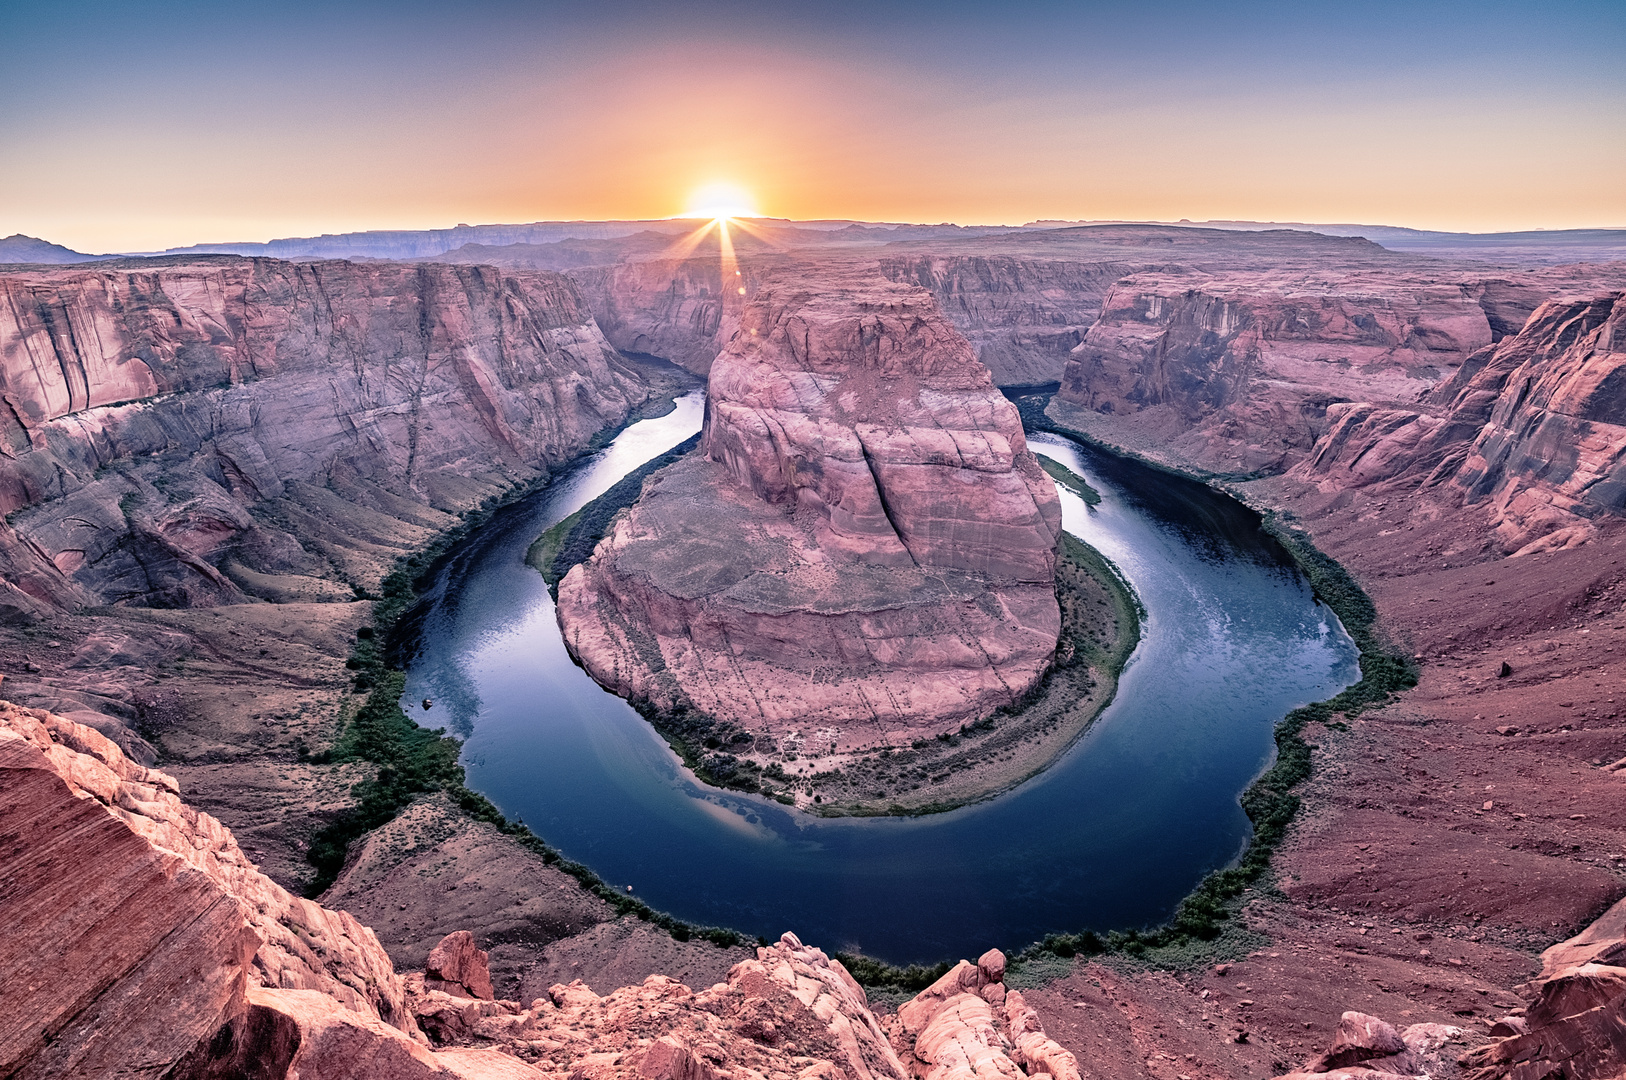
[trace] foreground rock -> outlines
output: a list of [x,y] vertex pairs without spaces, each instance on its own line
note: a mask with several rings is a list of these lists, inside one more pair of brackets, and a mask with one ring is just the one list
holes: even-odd
[[1046,1035],[1035,1011],[1029,1007],[1020,992],[1003,986],[1006,958],[997,950],[989,950],[974,965],[964,960],[901,1008],[891,1022],[892,1044],[916,1080],[993,1080],[1000,1077],[1047,1075],[1057,1080],[1080,1080],[1079,1068],[1075,1056]]
[[1572,1080],[1595,1080],[1618,1076],[1626,1065],[1626,901],[1619,902],[1580,934],[1544,951],[1541,973],[1523,987],[1529,1004],[1522,1014],[1505,1017],[1491,1033],[1506,1036],[1463,1057],[1462,1062],[1472,1080],[1496,1080],[1503,1077],[1532,1080],[1561,1075]]
[[[840,963],[788,935],[729,970],[727,981],[698,992],[661,975],[601,997],[580,981],[556,985],[528,1007],[494,998],[487,956],[466,931],[449,934],[430,952],[428,970],[399,978],[372,932],[349,916],[291,896],[252,868],[227,829],[180,801],[173,778],[133,763],[94,729],[0,701],[0,893],[7,919],[0,959],[0,1075],[22,1078],[110,1075],[188,1079],[256,1077],[517,1080],[541,1076],[657,1080],[761,1080],[784,1076],[838,1080],[907,1080],[910,1075],[862,992]],[[1002,990],[1003,956],[990,952],[975,969],[964,964],[909,1006],[909,1060],[933,1063],[921,1076],[945,1079],[972,1060],[974,1075],[1077,1077],[1071,1057],[1049,1040],[1017,994]]]
[[0,702],[0,879],[5,881],[6,933],[0,943],[0,980],[8,988],[0,1007],[0,1074],[22,1076],[75,1075],[162,1075],[184,1056],[248,1015],[250,988],[306,993],[409,1044],[418,1031],[405,1004],[405,990],[373,933],[349,916],[292,896],[255,870],[226,828],[182,802],[170,777],[134,764],[98,732],[55,716]]
[[1053,587],[1060,512],[1053,486],[1027,449],[1018,416],[923,290],[864,279],[763,289],[746,310],[739,330],[712,368],[703,453],[651,478],[640,501],[559,588],[559,617],[572,652],[600,683],[666,711],[688,707],[741,723],[748,731],[832,749],[900,742],[945,730],[1017,699],[1045,672],[1061,621]]
[[1444,1064],[1439,1052],[1448,1044],[1462,1038],[1461,1028],[1433,1023],[1414,1024],[1401,1031],[1379,1018],[1361,1012],[1349,1011],[1342,1015],[1328,1050],[1280,1080],[1384,1080],[1391,1077],[1423,1077],[1440,1074]]

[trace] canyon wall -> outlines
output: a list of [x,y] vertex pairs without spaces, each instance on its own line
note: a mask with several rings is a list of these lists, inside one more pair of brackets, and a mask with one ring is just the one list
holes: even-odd
[[16,617],[79,604],[190,606],[241,601],[250,593],[298,591],[314,577],[364,585],[365,572],[333,535],[332,516],[359,522],[375,554],[414,548],[449,511],[463,509],[576,454],[595,433],[622,420],[648,392],[599,332],[571,281],[554,274],[464,266],[285,262],[218,257],[0,273],[0,505],[9,518],[0,535],[6,609]]
[[[1215,273],[1185,272],[1133,275],[1113,285],[1097,321],[1067,364],[1059,397],[1068,404],[1108,415],[1148,414],[1141,422],[1158,426],[1186,455],[1210,467],[1243,472],[1285,469],[1306,455],[1325,428],[1327,406],[1346,399],[1412,401],[1455,372],[1471,353],[1493,342],[1496,332],[1474,289],[1413,274],[1382,272]],[[1523,322],[1503,304],[1496,309],[1499,326]]]
[[1589,535],[1593,519],[1626,512],[1626,293],[1612,292],[1595,297],[1550,299],[1537,310],[1518,334],[1478,353],[1434,395],[1429,409],[1364,402],[1339,403],[1328,408],[1329,431],[1311,456],[1291,474],[1325,488],[1449,487],[1469,506],[1486,510],[1505,549],[1578,543]]
[[725,291],[723,262],[717,255],[707,257],[654,259],[572,270],[569,275],[576,281],[606,339],[617,348],[630,353],[658,356],[704,376],[736,324],[744,300],[738,290],[745,286],[746,267],[735,265],[741,279],[730,284],[731,293]]
[[1100,314],[1102,301],[1116,280],[1156,265],[1121,261],[1061,261],[1005,255],[893,255],[880,258],[879,270],[887,279],[928,288],[949,320],[973,344],[979,360],[989,368],[997,386],[1036,385],[1059,381],[1070,354]]
[[1055,490],[1026,446],[1018,416],[924,290],[859,275],[782,282],[758,289],[712,372],[702,453],[650,478],[640,501],[559,588],[559,616],[570,649],[601,684],[667,709],[686,704],[755,729],[856,747],[937,733],[1019,697],[1046,670],[1060,630],[1053,580],[1060,513]]

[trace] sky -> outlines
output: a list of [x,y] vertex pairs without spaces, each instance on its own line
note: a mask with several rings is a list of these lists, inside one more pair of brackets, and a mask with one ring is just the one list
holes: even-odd
[[0,0],[0,235],[20,232],[96,253],[371,229],[546,220],[655,218],[683,213],[706,184],[737,184],[765,216],[981,224],[1049,219],[1174,220],[1235,219],[1380,224],[1469,231],[1626,226],[1626,10],[1620,1],[1333,3],[993,3],[824,0],[655,4],[623,0],[221,3]]

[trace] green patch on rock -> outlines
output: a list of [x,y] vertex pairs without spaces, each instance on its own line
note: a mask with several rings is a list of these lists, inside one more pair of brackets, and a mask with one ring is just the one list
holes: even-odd
[[558,585],[573,567],[587,559],[609,530],[617,514],[637,502],[647,478],[660,469],[675,463],[699,445],[700,435],[696,434],[673,449],[630,472],[601,495],[545,531],[527,550],[526,563],[541,573],[556,600]]
[[1098,505],[1102,500],[1100,493],[1083,478],[1061,463],[1038,451],[1034,452],[1043,470],[1066,490],[1078,496],[1089,506]]

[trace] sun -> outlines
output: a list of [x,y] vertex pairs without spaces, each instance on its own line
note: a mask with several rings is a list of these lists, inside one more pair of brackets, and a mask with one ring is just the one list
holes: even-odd
[[687,218],[726,219],[731,218],[751,218],[759,216],[754,199],[750,193],[740,185],[724,181],[707,183],[692,193],[688,201],[687,208],[679,217]]

